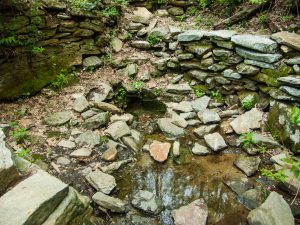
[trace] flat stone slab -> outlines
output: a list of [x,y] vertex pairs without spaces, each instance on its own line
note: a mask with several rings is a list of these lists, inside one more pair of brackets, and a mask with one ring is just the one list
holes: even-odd
[[197,136],[201,138],[202,137],[207,134],[208,134],[214,131],[219,126],[216,124],[211,124],[213,125],[201,126],[200,127],[195,129],[194,132]]
[[170,84],[166,87],[166,91],[170,93],[179,94],[187,94],[191,92],[192,90],[192,88],[186,83],[182,83],[184,84]]
[[258,170],[261,160],[258,156],[253,156],[239,155],[234,162],[234,165],[242,171],[248,176],[252,176],[255,175]]
[[87,158],[91,156],[92,152],[92,150],[88,148],[81,148],[79,149],[78,149],[74,151],[70,154],[71,157],[78,158]]
[[214,151],[218,151],[226,147],[227,147],[227,145],[225,141],[221,135],[217,132],[216,132],[212,134],[208,134],[204,136],[205,141],[208,146]]
[[181,42],[187,42],[201,40],[204,34],[204,32],[200,30],[190,30],[186,31],[178,35],[178,41]]
[[126,135],[132,134],[131,133],[130,129],[126,123],[127,122],[121,121],[117,121],[113,123],[104,131],[104,132],[111,136],[114,140],[117,140],[122,137]]
[[211,153],[209,149],[206,147],[197,143],[195,143],[194,147],[192,149],[192,153],[196,155],[207,155]]
[[97,203],[96,204],[103,208],[108,209],[112,212],[123,213],[126,211],[126,203],[119,199],[106,195],[101,192],[96,192],[92,197],[93,201]]
[[208,214],[208,208],[203,199],[197,199],[188,205],[180,207],[179,209],[176,209],[172,211],[172,215],[174,219],[175,224],[178,225],[206,225]]
[[207,32],[203,35],[206,37],[209,37],[216,40],[230,40],[232,36],[236,34],[236,31],[228,30],[218,30],[214,31]]
[[252,35],[244,34],[242,35],[238,35],[232,36],[231,41],[237,45],[245,47],[251,49],[261,52],[268,53],[273,53],[276,51],[278,44],[274,41],[269,38],[261,36],[256,35]]
[[42,171],[38,171],[37,173],[26,179],[13,188],[0,198],[0,224],[11,225],[36,224],[40,224],[44,222],[47,218],[67,195],[69,190],[68,185],[56,178],[47,173]]
[[159,118],[157,123],[161,131],[165,133],[167,136],[174,137],[179,137],[184,135],[185,133],[184,129],[175,125],[172,122],[171,124],[171,119],[167,118],[161,118],[160,120]]
[[284,92],[294,97],[300,98],[300,89],[287,86],[281,86],[279,89]]
[[295,33],[292,33],[284,31],[283,32],[279,32],[272,35],[272,39],[276,40],[279,44],[284,44],[299,51],[300,51],[300,35]]
[[89,108],[89,104],[86,98],[84,97],[86,96],[80,96],[76,98],[73,104],[73,108],[75,111],[80,113],[85,111]]
[[207,96],[202,96],[204,97],[201,97],[191,102],[192,108],[196,111],[198,112],[199,111],[206,109],[211,99],[211,98]]
[[44,120],[47,125],[54,126],[58,126],[62,125],[66,123],[71,119],[73,115],[71,111],[64,111],[60,112],[54,113],[45,118],[45,120]]
[[285,77],[281,77],[276,80],[283,84],[288,85],[286,86],[299,87],[300,89],[300,76],[289,76]]
[[87,131],[79,135],[75,140],[76,143],[80,146],[88,145],[89,146],[95,146],[100,144],[100,135],[95,132],[91,131]]
[[86,176],[86,180],[98,191],[100,191],[104,193],[105,194],[110,194],[110,193],[116,186],[116,182],[114,177],[99,170],[95,170],[95,171],[90,173]]
[[161,162],[165,162],[163,161],[167,160],[170,148],[171,148],[171,144],[167,142],[163,142],[155,141],[151,144],[150,143],[150,147],[149,151],[152,158],[156,161]]
[[233,120],[230,124],[231,126],[237,134],[240,134],[249,132],[253,129],[255,129],[260,128],[263,115],[263,112],[262,112],[255,108],[254,108],[249,111],[239,116]]
[[282,55],[277,53],[273,54],[266,53],[262,53],[254,51],[241,48],[237,47],[235,49],[238,54],[244,58],[253,60],[260,61],[268,63],[273,63],[277,62],[283,57]]
[[206,110],[199,111],[198,114],[199,119],[205,124],[212,123],[216,123],[220,121],[221,119],[219,115],[214,111],[208,109],[204,109]]
[[270,193],[270,194],[266,200],[262,205],[255,209],[249,212],[248,217],[247,217],[249,225],[255,225],[259,224],[268,225],[293,225],[295,224],[293,215],[291,211],[290,207],[283,197],[274,191]]
[[97,56],[92,56],[85,58],[83,61],[83,66],[86,68],[92,67],[96,68],[101,66],[102,62],[101,59]]

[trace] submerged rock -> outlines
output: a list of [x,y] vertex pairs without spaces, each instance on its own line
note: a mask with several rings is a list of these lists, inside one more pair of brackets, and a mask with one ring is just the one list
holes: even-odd
[[131,203],[134,207],[139,209],[147,213],[156,215],[157,214],[162,210],[162,204],[160,200],[155,196],[155,194],[148,191],[143,190],[139,190],[133,197]]
[[159,162],[165,162],[163,161],[167,160],[169,152],[171,145],[171,144],[167,142],[163,143],[158,141],[154,141],[151,145],[150,143],[150,148],[149,150],[150,154],[153,158],[155,160]]
[[248,176],[252,176],[255,175],[258,170],[261,160],[258,156],[253,156],[239,155],[234,162],[234,165],[242,171]]
[[271,192],[271,193],[263,204],[259,207],[251,211],[250,212],[247,218],[248,220],[249,225],[294,225],[294,219],[290,208],[286,201],[283,198],[283,197],[275,192]]
[[197,199],[188,205],[180,207],[179,209],[176,209],[172,211],[172,215],[174,219],[175,225],[206,225],[208,214],[208,208],[203,199]]
[[241,178],[239,179],[232,179],[224,182],[231,190],[239,196],[241,195],[248,190],[252,189],[254,186],[252,182],[247,178]]

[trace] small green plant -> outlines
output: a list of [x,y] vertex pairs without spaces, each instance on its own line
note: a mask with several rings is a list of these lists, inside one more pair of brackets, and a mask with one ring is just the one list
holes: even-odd
[[251,2],[249,3],[256,4],[261,4],[266,3],[267,0],[248,0]]
[[157,97],[161,95],[162,91],[160,88],[156,88],[155,90],[154,88],[154,93]]
[[264,25],[267,23],[268,18],[266,14],[260,14],[262,15],[258,15],[260,16],[258,17],[261,24]]
[[251,132],[246,133],[242,134],[240,140],[241,138],[242,145],[246,147],[255,144],[255,141],[253,139],[253,133]]
[[198,97],[202,97],[204,94],[205,96],[205,94],[202,89],[198,86],[197,85],[192,87],[196,96]]
[[121,6],[128,6],[129,4],[128,0],[113,0],[114,3]]
[[10,37],[0,38],[0,46],[16,46],[23,45],[25,44],[21,41],[17,39],[15,38],[17,37],[11,36]]
[[254,105],[255,101],[254,96],[250,95],[247,96],[242,100],[241,105],[242,103],[242,108],[246,109],[244,110],[249,110],[253,108],[255,104]]
[[196,14],[197,10],[197,8],[193,6],[191,7],[189,7],[186,12],[186,14],[193,16]]
[[291,121],[292,123],[298,126],[300,126],[300,108],[299,108],[295,106],[292,108],[290,115],[291,119]]
[[132,39],[133,35],[132,33],[129,32],[125,33],[124,36],[123,34],[121,38],[123,41],[127,41],[131,39]]
[[149,42],[150,46],[153,46],[163,41],[163,36],[160,35],[156,33],[152,34],[149,34],[147,37],[147,41]]
[[143,86],[145,85],[144,82],[140,81],[136,81],[132,83],[132,87],[139,92],[140,92]]
[[159,5],[163,5],[167,4],[168,0],[156,0],[156,3]]
[[205,9],[206,8],[208,4],[208,0],[199,0],[199,6],[203,9]]
[[187,15],[181,15],[179,16],[175,16],[175,20],[181,22],[185,21],[188,17]]
[[66,71],[61,71],[55,78],[52,82],[53,83],[51,83],[54,88],[61,89],[66,86],[67,86],[69,82],[68,80]]
[[111,53],[107,53],[107,54],[101,56],[100,58],[104,66],[106,65],[110,65],[112,62],[112,54]]
[[26,128],[19,128],[15,129],[12,133],[12,136],[13,138],[18,144],[24,142],[27,137],[28,137],[28,133]]
[[213,90],[212,92],[211,90],[211,95],[214,99],[218,101],[222,101],[223,99],[223,97],[219,90]]
[[103,16],[108,17],[118,17],[119,15],[119,11],[115,6],[111,6],[111,7],[106,8],[101,11]]
[[285,15],[287,16],[283,16],[281,17],[282,21],[286,22],[292,19],[292,16],[291,16]]
[[110,139],[106,136],[100,136],[100,143],[107,143],[109,140]]
[[41,53],[44,52],[45,49],[42,47],[38,47],[34,46],[31,51],[35,54]]
[[94,73],[96,69],[94,66],[91,66],[87,68],[87,71],[90,73]]
[[259,149],[258,153],[259,152],[261,154],[265,154],[267,152],[267,148],[264,146],[259,146],[258,150]]
[[24,158],[24,159],[28,159],[29,158],[29,154],[31,150],[32,149],[28,148],[26,149],[21,149],[17,154],[18,156]]
[[117,89],[117,92],[114,98],[114,102],[119,105],[124,105],[126,102],[126,92],[125,88],[121,87]]
[[287,175],[285,175],[283,170],[276,171],[267,169],[266,168],[262,168],[260,171],[262,176],[265,176],[269,178],[274,181],[285,182],[286,176]]
[[9,123],[9,127],[10,126],[13,128],[18,126],[18,123],[16,121],[12,121]]

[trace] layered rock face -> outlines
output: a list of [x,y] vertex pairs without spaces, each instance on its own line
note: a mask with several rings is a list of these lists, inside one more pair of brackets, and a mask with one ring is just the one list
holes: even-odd
[[0,31],[2,35],[0,47],[0,99],[12,99],[27,94],[32,94],[36,92],[53,80],[55,76],[74,66],[82,65],[83,56],[98,55],[102,53],[101,49],[109,43],[105,35],[115,22],[113,18],[105,17],[101,11],[106,7],[102,4],[86,5],[79,5],[71,1],[56,0],[52,1],[19,1],[16,3],[7,0],[4,4],[0,6]]

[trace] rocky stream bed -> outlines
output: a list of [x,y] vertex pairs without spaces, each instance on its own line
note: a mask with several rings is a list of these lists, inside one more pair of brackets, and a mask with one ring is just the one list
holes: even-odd
[[[154,15],[143,7],[137,9],[132,17],[125,16],[121,28],[131,32],[135,35],[130,42],[121,41],[120,36],[113,39],[113,62],[106,66],[96,55],[86,57],[83,61],[84,70],[79,73],[80,81],[57,92],[47,87],[35,96],[17,101],[0,103],[0,175],[3,185],[0,189],[0,225],[36,224],[51,225],[76,224],[161,225],[198,225],[211,224],[238,225],[247,224],[282,225],[299,224],[300,212],[299,197],[294,198],[300,186],[300,180],[288,170],[283,170],[286,179],[282,182],[261,175],[263,169],[281,171],[287,164],[284,158],[292,157],[298,161],[297,152],[300,140],[299,124],[291,123],[290,109],[299,106],[299,64],[299,35],[282,32],[271,36],[240,35],[233,31],[205,31],[179,28],[168,24],[170,19],[162,9]],[[157,34],[162,40],[152,46],[144,37],[148,34]]]

